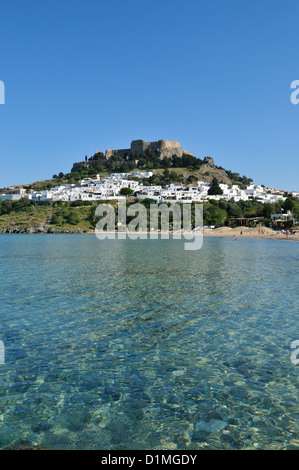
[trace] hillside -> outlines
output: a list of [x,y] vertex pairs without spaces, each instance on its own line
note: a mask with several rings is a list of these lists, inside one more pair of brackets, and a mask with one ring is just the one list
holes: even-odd
[[0,201],[0,233],[54,233],[58,232],[67,233],[81,233],[94,231],[94,207],[89,205],[75,206],[70,203],[63,203],[57,202],[53,204],[47,203],[38,203],[24,199],[17,201]]
[[[133,178],[138,180],[144,186],[159,186],[163,188],[172,183],[179,185],[196,187],[199,180],[210,183],[216,179],[219,184],[236,185],[241,189],[252,183],[252,179],[230,171],[216,165],[212,157],[197,158],[190,153],[183,153],[179,156],[175,154],[170,155],[168,150],[167,157],[161,158],[161,154],[148,149],[144,153],[136,152],[125,153],[121,155],[109,153],[109,158],[100,152],[81,162],[75,164],[70,172],[66,174],[61,173],[53,175],[53,179],[39,181],[23,186],[27,193],[31,190],[38,191],[46,190],[69,183],[76,183],[81,179],[99,174],[102,179],[112,173],[135,171],[150,171],[154,174],[147,179]],[[84,233],[93,232],[96,224],[95,209],[100,201],[74,200],[36,200],[24,198],[18,200],[0,200],[0,233]],[[238,225],[238,221],[242,218],[251,218],[258,217],[260,222],[268,226],[271,222],[270,217],[271,213],[279,213],[283,210],[292,210],[297,218],[299,215],[299,201],[290,196],[286,202],[264,203],[252,197],[247,201],[238,201],[221,199],[204,202],[204,225]],[[138,201],[138,193],[128,199],[129,204]]]
[[[214,159],[209,156],[202,159],[195,156],[190,152],[182,149],[180,143],[176,141],[162,140],[152,142],[148,142],[141,140],[133,140],[129,149],[119,149],[113,150],[107,149],[105,153],[97,151],[94,155],[89,158],[86,155],[84,161],[74,163],[71,171],[71,175],[67,175],[68,178],[73,179],[91,175],[95,173],[101,174],[103,171],[114,172],[122,172],[126,173],[135,170],[173,170],[172,174],[174,178],[174,182],[179,182],[186,185],[191,184],[198,179],[210,183],[215,176],[219,183],[230,184],[237,184],[242,187],[251,183],[252,179],[240,175],[215,165]],[[59,177],[61,174],[53,176]]]
[[[189,153],[178,157],[175,153],[170,157],[161,158],[153,151],[147,151],[143,154],[137,153],[131,153],[125,156],[117,155],[112,155],[107,159],[103,153],[99,152],[89,158],[85,157],[84,161],[75,163],[72,168],[70,173],[65,174],[61,173],[53,175],[53,181],[44,182],[44,187],[50,188],[53,184],[74,182],[80,179],[95,175],[106,176],[113,172],[127,172],[140,170],[147,171],[154,171],[154,177],[148,182],[151,184],[158,184],[158,175],[162,174],[167,169],[172,177],[170,182],[183,184],[188,186],[193,184],[197,181],[211,182],[215,176],[219,182],[230,185],[235,184],[242,188],[252,183],[252,179],[216,165],[212,157],[198,158]],[[30,185],[29,189],[43,189],[35,185]]]
[[187,186],[195,185],[197,181],[201,181],[211,183],[214,177],[221,183],[231,185],[237,185],[242,189],[254,181],[250,178],[239,174],[216,165],[212,157],[199,158],[188,152],[185,153],[180,147],[173,150],[173,154],[170,148],[161,157],[161,151],[155,150],[145,150],[144,152],[132,151],[110,151],[106,150],[106,155],[102,152],[98,151],[88,159],[87,155],[81,162],[74,163],[70,172],[66,173],[59,172],[53,175],[52,179],[39,181],[29,184],[21,185],[24,189],[37,191],[50,189],[59,184],[71,183],[75,183],[81,179],[93,176],[98,173],[101,177],[109,176],[112,172],[117,173],[127,173],[131,171],[154,171],[154,176],[149,181],[150,184],[163,184],[159,175],[163,174],[166,169],[168,177],[168,183],[175,183]]

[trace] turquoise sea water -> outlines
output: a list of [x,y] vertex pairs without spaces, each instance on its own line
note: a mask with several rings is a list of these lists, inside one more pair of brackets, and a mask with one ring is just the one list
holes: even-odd
[[299,306],[298,301],[299,243],[285,241],[206,238],[200,251],[183,251],[184,240],[98,240],[92,235],[0,235],[0,338],[5,344],[5,364],[0,366],[0,448],[21,444],[42,445],[52,449],[190,449],[299,448],[299,367],[291,363],[291,342],[299,339]]

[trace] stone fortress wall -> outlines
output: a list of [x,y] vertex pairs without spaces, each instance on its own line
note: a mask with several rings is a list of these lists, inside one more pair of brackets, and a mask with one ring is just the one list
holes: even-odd
[[119,149],[113,150],[111,149],[107,149],[105,153],[106,160],[107,158],[108,160],[111,156],[116,155],[123,157],[125,157],[125,155],[130,153],[131,151],[131,149]]
[[182,149],[180,143],[176,141],[162,140],[152,142],[148,142],[141,140],[133,140],[131,143],[131,149],[117,149],[115,150],[107,149],[105,153],[106,159],[108,159],[113,155],[118,155],[123,157],[131,152],[137,153],[138,152],[143,153],[147,150],[151,150],[156,151],[161,159],[165,157],[171,158],[175,154],[180,158],[183,154],[194,155],[189,152]]

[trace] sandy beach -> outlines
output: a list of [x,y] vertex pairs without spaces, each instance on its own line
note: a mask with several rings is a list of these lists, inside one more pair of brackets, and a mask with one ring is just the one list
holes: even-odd
[[[244,238],[266,239],[270,239],[292,241],[299,241],[299,231],[295,234],[289,234],[288,236],[284,233],[272,230],[272,229],[264,227],[259,228],[257,227],[253,228],[243,227],[229,228],[231,227],[220,227],[215,229],[205,229],[203,230],[203,236],[208,237],[221,237]],[[143,232],[136,232],[135,235],[137,239],[139,234],[145,236],[154,235],[159,236],[162,234],[161,231],[155,232]],[[109,235],[113,234],[117,238],[120,233],[124,236],[124,234],[129,235],[129,234],[129,232],[106,232],[96,232],[100,235]],[[181,234],[182,238],[185,235],[189,237],[200,236],[202,235],[202,232],[182,232]],[[169,233],[169,238],[174,234]],[[95,233],[94,231],[89,233]],[[163,235],[166,235],[165,231]],[[133,232],[130,234],[133,235]]]
[[289,234],[288,239],[286,234],[281,232],[275,231],[270,228],[264,227],[259,228],[257,227],[253,228],[243,227],[229,228],[231,227],[221,227],[214,229],[204,229],[204,236],[217,237],[224,237],[247,238],[272,239],[287,240],[299,241],[299,231],[295,234]]

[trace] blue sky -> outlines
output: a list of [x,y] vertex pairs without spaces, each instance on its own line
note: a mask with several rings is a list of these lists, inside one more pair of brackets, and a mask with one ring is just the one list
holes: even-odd
[[0,57],[0,78],[6,85],[6,104],[0,106],[0,186],[23,184],[52,177],[54,173],[71,171],[72,163],[106,148],[126,148],[132,139],[157,140],[161,139],[178,140],[184,149],[191,151],[200,158],[211,154],[218,165],[252,178],[256,183],[289,190],[299,190],[298,173],[299,105],[290,104],[291,82],[299,78],[299,2],[295,0],[75,0],[11,0],[1,2]]

